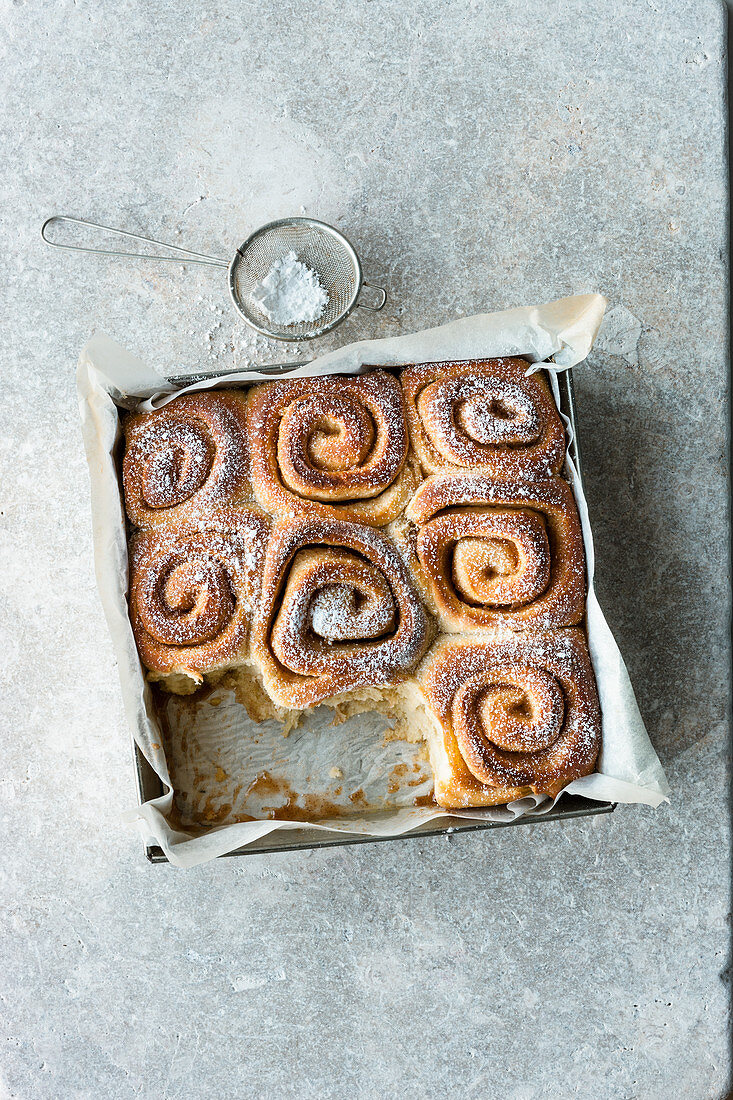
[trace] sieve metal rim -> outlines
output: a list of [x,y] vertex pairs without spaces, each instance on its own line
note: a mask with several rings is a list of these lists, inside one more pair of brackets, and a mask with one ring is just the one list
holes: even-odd
[[[285,342],[300,342],[318,337],[330,331],[347,318],[356,306],[364,283],[361,262],[354,248],[345,235],[327,223],[309,217],[291,217],[276,220],[261,226],[248,236],[236,250],[228,266],[227,281],[230,297],[235,308],[244,321],[251,327],[263,335]],[[345,250],[354,266],[356,276],[354,292],[347,306],[331,321],[305,334],[301,333],[291,335],[273,331],[255,321],[245,309],[240,296],[237,292],[235,275],[247,249],[260,237],[266,233],[293,226],[302,226],[315,228],[334,238]]]

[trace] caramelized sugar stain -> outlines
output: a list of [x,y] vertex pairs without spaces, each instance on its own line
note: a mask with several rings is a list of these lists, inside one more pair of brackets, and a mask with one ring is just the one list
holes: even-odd
[[189,833],[193,830],[212,827],[225,822],[229,824],[258,820],[252,816],[242,813],[232,814],[232,804],[227,803],[214,808],[208,800],[203,807],[191,812],[185,805],[181,806],[175,800],[168,815],[168,822],[173,829]]
[[[392,794],[397,792],[405,787],[416,787],[421,785],[428,780],[428,776],[424,772],[419,763],[415,762],[411,765],[403,762],[396,765],[391,769],[388,785],[388,792]],[[414,774],[409,778],[407,778],[411,771]]]
[[223,803],[214,808],[211,796],[207,796],[204,805],[198,812],[199,819],[208,824],[219,824],[230,817],[233,808],[231,803]]
[[407,763],[399,763],[392,768],[389,779],[387,788],[389,793],[396,793],[400,788],[403,780],[409,769]]
[[432,777],[426,774],[418,762],[413,762],[412,769],[413,773],[415,773],[414,778],[409,779],[406,784],[406,786],[411,787],[419,786],[426,781],[432,781]]
[[[348,808],[320,795],[310,794],[298,794],[286,780],[274,777],[266,770],[258,774],[246,789],[245,795],[273,796],[279,804],[270,806],[263,804],[260,819],[309,821],[343,816],[348,812]],[[362,791],[358,791],[361,801],[366,808],[367,804]]]
[[282,781],[274,779],[268,770],[264,770],[257,775],[246,788],[245,795],[256,794],[260,794],[264,795],[281,793],[283,788]]

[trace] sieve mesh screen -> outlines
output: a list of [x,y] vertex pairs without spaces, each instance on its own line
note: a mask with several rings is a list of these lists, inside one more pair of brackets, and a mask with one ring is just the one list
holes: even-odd
[[[315,221],[295,220],[273,223],[251,237],[237,252],[229,270],[229,288],[235,303],[248,321],[261,331],[281,339],[298,339],[311,337],[332,328],[355,304],[361,284],[361,272],[355,252],[344,238]],[[315,272],[329,297],[324,312],[317,320],[289,325],[279,325],[269,319],[252,297],[253,289],[268,273],[274,264],[290,251],[295,252],[298,259]]]

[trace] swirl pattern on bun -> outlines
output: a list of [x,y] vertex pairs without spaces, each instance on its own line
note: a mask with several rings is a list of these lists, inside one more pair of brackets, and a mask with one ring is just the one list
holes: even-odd
[[252,484],[257,501],[276,517],[310,515],[358,522],[382,527],[402,511],[416,483],[412,468],[407,464],[408,438],[402,393],[398,380],[387,372],[377,371],[362,377],[303,378],[262,384],[250,390],[247,414]]
[[591,662],[583,632],[573,627],[554,632],[519,635],[509,639],[491,634],[445,638],[436,644],[420,671],[420,685],[437,727],[430,745],[431,761],[436,777],[436,800],[447,808],[507,802],[530,793],[558,794],[572,779],[592,772],[600,746],[600,709]]
[[373,528],[337,520],[303,519],[276,523],[267,552],[260,609],[253,628],[253,654],[261,669],[266,690],[278,705],[301,709],[361,686],[394,684],[405,678],[423,654],[428,644],[428,621],[409,574],[399,554],[387,538]]
[[249,626],[258,598],[270,521],[260,510],[249,508],[236,511],[224,511],[199,523],[181,524],[175,529],[161,527],[136,533],[130,546],[130,614],[133,631],[142,660],[149,669],[158,673],[182,673],[199,682],[206,672],[243,663],[248,653]]
[[559,472],[564,461],[565,445],[564,428],[546,381],[539,375],[527,375],[528,364],[523,359],[504,358],[450,363],[432,363],[416,365],[403,370],[401,377],[412,444],[426,475],[445,469],[480,471],[501,479],[544,477]]
[[437,474],[425,481],[412,500],[406,515],[417,525],[414,542],[415,568],[442,629],[454,633],[505,625],[515,629],[550,629],[577,624],[583,618],[585,598],[585,561],[581,526],[572,491],[567,483],[556,477],[529,482],[493,480],[482,475]]
[[126,510],[131,521],[139,527],[175,524],[188,521],[209,512],[251,499],[245,435],[245,398],[238,392],[187,393],[152,413],[129,415],[124,424],[126,445],[123,463],[123,482]]

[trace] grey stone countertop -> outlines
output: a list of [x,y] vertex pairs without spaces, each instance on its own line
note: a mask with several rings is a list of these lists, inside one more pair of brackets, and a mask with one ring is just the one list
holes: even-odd
[[[0,1096],[25,1100],[260,1097],[464,1097],[468,1100],[723,1098],[728,1088],[726,727],[727,637],[725,16],[716,0],[538,0],[374,0],[190,4],[100,0],[9,0],[3,6],[2,123],[2,562],[2,1029]],[[73,378],[78,351],[93,330],[103,330],[162,371],[275,360],[283,350],[248,333],[229,305],[221,271],[51,252],[38,238],[41,221],[54,212],[77,214],[226,256],[258,223],[303,211],[342,227],[361,252],[368,280],[387,286],[390,300],[382,315],[358,314],[308,353],[359,338],[410,331],[466,314],[598,289],[610,306],[598,344],[576,378],[586,482],[597,541],[599,596],[626,658],[644,716],[673,788],[672,803],[657,810],[625,805],[609,816],[478,834],[220,861],[186,873],[145,863],[137,834],[120,820],[135,799],[130,750],[113,656],[93,577],[88,490]]]

